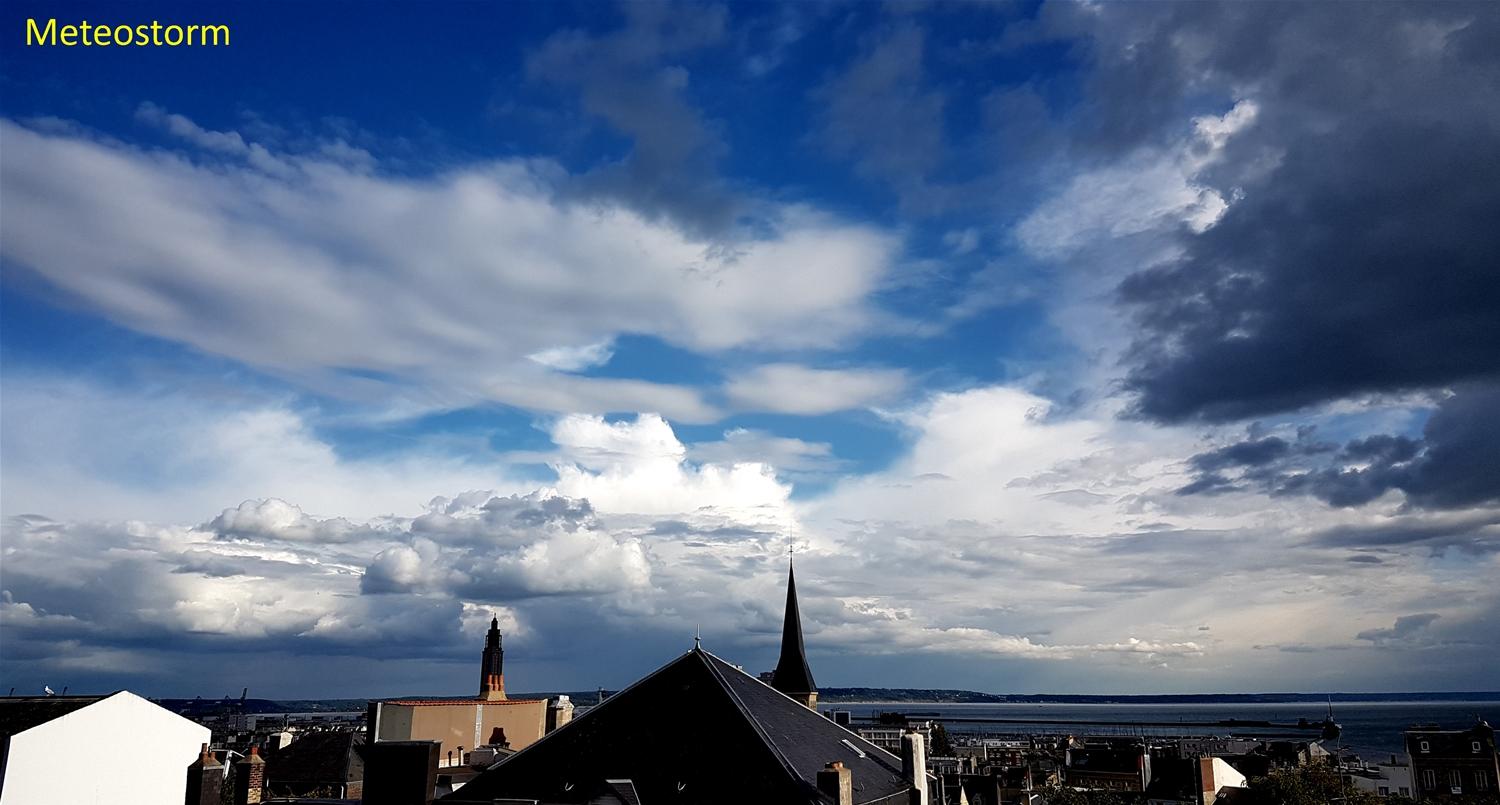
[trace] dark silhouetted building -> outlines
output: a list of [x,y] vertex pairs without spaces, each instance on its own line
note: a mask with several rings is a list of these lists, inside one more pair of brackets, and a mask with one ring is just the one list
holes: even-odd
[[364,778],[363,735],[352,731],[307,732],[269,758],[265,774],[268,791],[272,796],[293,797],[319,797],[356,799],[360,797]]
[[1150,754],[1144,746],[1137,745],[1125,747],[1099,747],[1071,748],[1066,751],[1064,780],[1066,785],[1073,787],[1134,792],[1144,792],[1152,779]]
[[1497,759],[1495,732],[1486,722],[1481,720],[1467,730],[1446,730],[1431,726],[1415,727],[1405,732],[1406,749],[1411,759],[1411,768],[1415,797],[1420,800],[1443,799],[1459,796],[1495,797],[1500,776],[1500,763]]
[[439,775],[438,767],[440,744],[435,741],[383,741],[365,745],[365,773],[363,800],[364,805],[424,805],[433,801]]

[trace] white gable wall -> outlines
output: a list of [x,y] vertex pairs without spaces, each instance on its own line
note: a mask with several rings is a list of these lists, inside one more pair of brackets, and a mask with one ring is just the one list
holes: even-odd
[[12,736],[0,796],[0,805],[153,805],[174,804],[184,801],[187,768],[198,756],[201,744],[210,741],[210,730],[131,693],[125,691]]

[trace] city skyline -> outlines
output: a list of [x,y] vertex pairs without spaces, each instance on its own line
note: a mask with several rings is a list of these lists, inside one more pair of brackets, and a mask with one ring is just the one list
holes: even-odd
[[191,4],[126,14],[113,4],[11,3],[0,26],[20,38],[27,19],[227,24],[233,44],[210,48],[7,47],[0,65],[0,679],[21,691],[130,689],[154,697],[250,690],[268,699],[466,692],[492,615],[505,635],[507,685],[522,692],[617,688],[702,641],[753,675],[775,665],[791,548],[807,655],[821,685],[1066,693],[1493,690],[1500,599],[1500,248],[1500,9],[1493,4],[476,4],[379,6]]

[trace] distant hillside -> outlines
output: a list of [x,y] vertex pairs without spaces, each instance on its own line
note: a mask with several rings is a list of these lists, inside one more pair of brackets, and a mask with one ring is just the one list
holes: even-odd
[[[245,714],[342,712],[365,711],[368,700],[362,699],[275,700],[248,698],[244,702]],[[240,701],[236,699],[169,699],[153,699],[162,707],[188,717],[207,717],[237,712]]]

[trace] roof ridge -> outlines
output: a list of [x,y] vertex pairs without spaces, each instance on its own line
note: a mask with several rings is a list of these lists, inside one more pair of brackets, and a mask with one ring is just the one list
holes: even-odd
[[[781,697],[797,707],[808,710],[830,725],[848,733],[847,738],[865,745],[870,750],[890,758],[895,763],[887,762],[884,757],[877,759],[882,765],[900,771],[900,758],[896,754],[876,745],[853,730],[846,730],[829,720],[810,708],[771,685],[756,677],[744,672],[740,671],[743,676]],[[734,667],[732,663],[705,650],[701,650],[707,655],[730,667]]]
[[[682,797],[684,782],[701,790],[706,797],[724,793],[723,781],[735,780],[729,795],[757,793],[744,799],[793,805],[831,805],[814,781],[829,760],[843,760],[864,781],[859,799],[866,803],[904,797],[906,787],[892,757],[791,698],[763,684],[748,684],[754,677],[732,663],[700,648],[683,653],[568,724],[486,770],[454,798],[484,799],[484,795],[522,796],[550,801],[565,799],[563,783],[587,783],[594,778],[634,777],[670,800]],[[700,716],[677,726],[660,720],[661,706],[684,705]],[[730,768],[714,769],[723,756],[722,748],[731,748],[738,759]],[[663,765],[659,748],[687,766]]]
[[499,759],[493,764],[485,768],[487,771],[520,756],[533,748],[544,744],[548,739],[565,731],[588,718],[625,693],[641,685],[682,661],[694,652],[691,650],[680,657],[661,666],[627,686],[614,693],[597,704],[590,707],[581,714],[569,720],[569,722],[543,735],[537,740],[517,752]]
[[[795,766],[765,730],[714,662],[704,660],[704,665],[720,683],[719,687],[726,694],[745,722],[749,723],[760,740],[792,778],[811,784],[816,782],[805,780]],[[705,650],[699,648],[694,651],[728,667],[733,668],[728,662]]]

